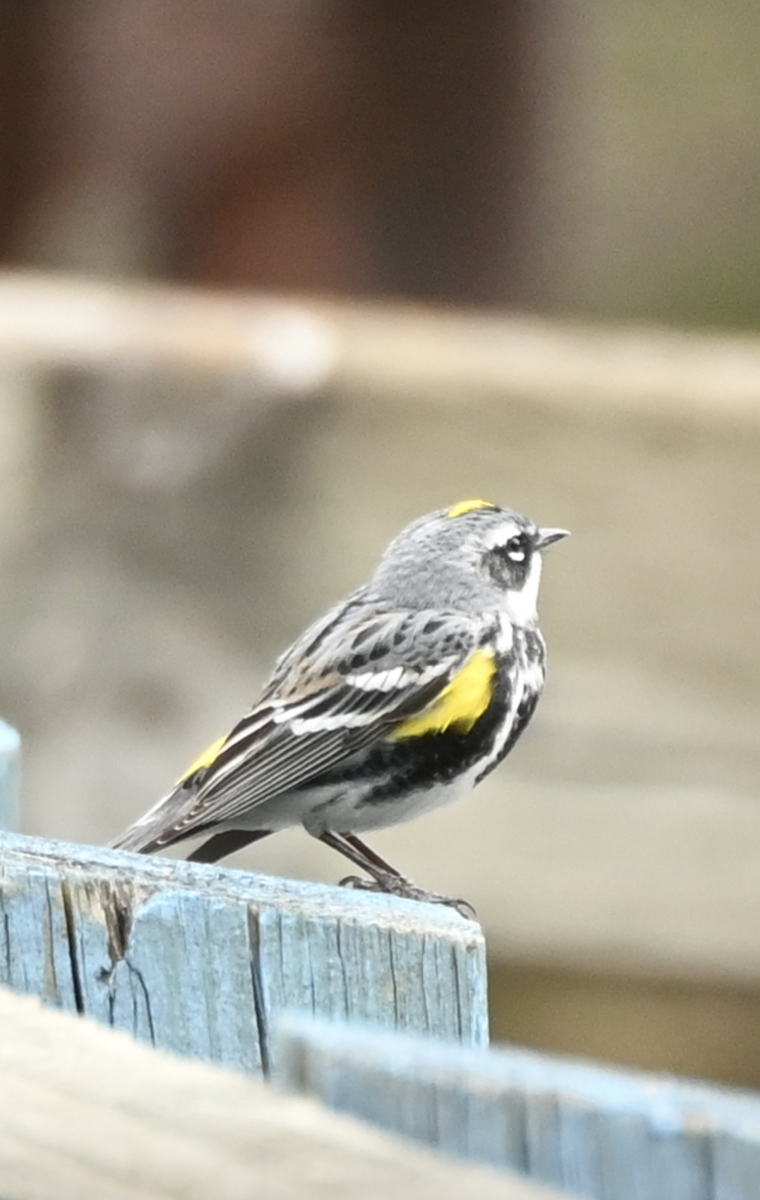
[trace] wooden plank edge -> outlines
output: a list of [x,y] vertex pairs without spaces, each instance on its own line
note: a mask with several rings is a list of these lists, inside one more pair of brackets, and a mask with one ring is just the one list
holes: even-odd
[[18,732],[0,719],[0,830],[14,831],[18,829],[20,818],[20,790],[21,744]]
[[760,1175],[760,1094],[675,1077],[622,1070],[510,1047],[479,1051],[420,1038],[331,1024],[296,1014],[281,1017],[275,1035],[279,1044],[277,1082],[283,1087],[318,1096],[333,1108],[359,1116],[392,1131],[417,1138],[452,1153],[506,1167],[582,1194],[656,1200],[711,1200],[729,1196],[734,1200],[757,1200]]
[[387,1200],[388,1195],[426,1200],[455,1200],[469,1194],[483,1200],[550,1200],[555,1194],[482,1168],[442,1160],[433,1154],[329,1112],[314,1100],[280,1095],[263,1083],[203,1064],[186,1062],[139,1045],[124,1035],[40,1006],[37,1000],[0,991],[0,1195],[19,1200],[148,1200],[163,1198],[242,1200],[253,1195],[281,1200]]
[[124,872],[147,889],[155,890],[167,886],[184,890],[200,891],[219,899],[248,900],[277,907],[287,912],[332,916],[338,915],[371,922],[381,927],[406,930],[440,936],[465,945],[482,945],[482,931],[477,922],[464,918],[448,906],[421,903],[381,894],[272,876],[231,867],[136,854],[114,849],[0,832],[0,846],[3,862],[35,863],[65,870],[89,871],[96,870],[116,876]]

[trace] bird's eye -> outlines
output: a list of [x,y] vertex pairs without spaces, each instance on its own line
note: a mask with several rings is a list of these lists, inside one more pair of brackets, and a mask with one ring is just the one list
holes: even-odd
[[526,576],[529,569],[532,555],[532,542],[527,533],[521,532],[494,546],[486,553],[484,564],[491,576],[498,585],[504,587],[512,587],[519,586]]
[[521,563],[525,561],[528,555],[528,539],[526,534],[522,533],[509,539],[504,548],[505,555],[512,563]]

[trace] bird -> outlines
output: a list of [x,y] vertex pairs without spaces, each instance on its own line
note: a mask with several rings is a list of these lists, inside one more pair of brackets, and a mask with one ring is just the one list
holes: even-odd
[[298,826],[344,856],[365,875],[341,879],[341,885],[451,906],[467,917],[475,912],[466,901],[422,889],[368,846],[359,835],[410,820],[454,799],[482,781],[510,752],[532,717],[545,683],[546,652],[536,613],[544,551],[569,534],[565,529],[541,528],[521,513],[485,500],[466,500],[413,520],[387,547],[370,579],[328,610],[279,657],[257,700],[237,724],[196,759],[168,794],[111,843],[114,848],[152,854],[189,838],[207,837],[188,857],[191,862],[214,862],[272,833]]

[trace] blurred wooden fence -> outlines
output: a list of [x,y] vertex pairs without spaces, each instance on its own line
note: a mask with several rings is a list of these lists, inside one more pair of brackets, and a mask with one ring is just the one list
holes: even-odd
[[760,1096],[662,1076],[623,1071],[509,1047],[482,1050],[444,1045],[435,1041],[291,1017],[277,1030],[279,1079],[286,1086],[320,1097],[331,1107],[458,1156],[507,1168],[595,1200],[756,1200],[760,1195]]
[[218,294],[141,284],[123,284],[21,272],[0,273],[0,359],[5,369],[15,366],[40,370],[70,366],[82,371],[166,371],[248,381],[266,395],[315,396],[327,387],[345,389],[358,401],[378,395],[463,401],[505,395],[588,406],[611,405],[684,415],[731,414],[760,423],[760,344],[748,335],[709,335],[643,327],[609,328],[517,315],[454,312],[430,307]]
[[8,1200],[210,1200],[389,1200],[459,1200],[467,1195],[485,1200],[559,1200],[557,1193],[518,1178],[471,1164],[443,1161],[430,1151],[336,1115],[311,1099],[281,1095],[261,1081],[148,1049],[125,1036],[0,990],[0,1194]]
[[20,785],[20,738],[16,731],[0,719],[0,830],[14,830],[18,828],[19,820]]

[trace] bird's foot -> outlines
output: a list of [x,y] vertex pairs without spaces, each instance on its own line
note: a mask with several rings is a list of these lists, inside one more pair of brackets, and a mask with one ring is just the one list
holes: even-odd
[[476,912],[472,905],[464,899],[447,897],[438,893],[427,891],[416,886],[402,876],[382,873],[372,880],[356,876],[349,876],[340,881],[340,886],[349,888],[383,893],[417,901],[444,905],[453,908],[465,919],[476,919]]

